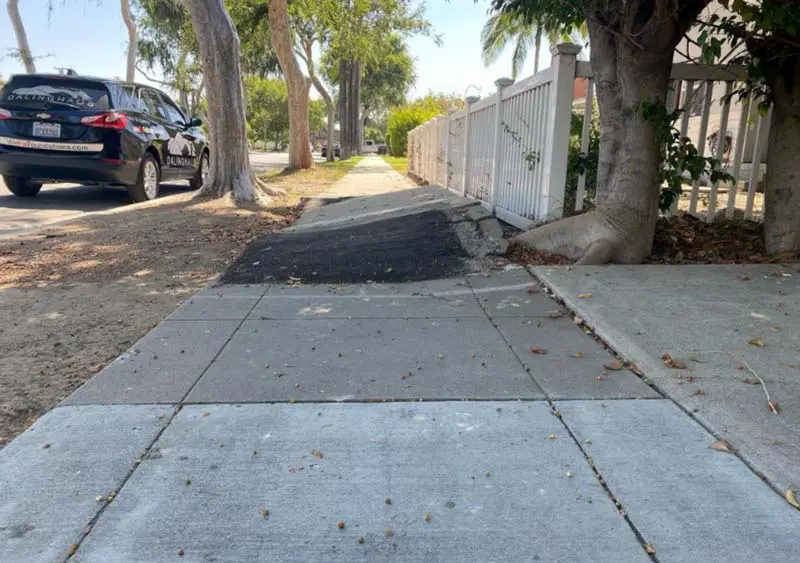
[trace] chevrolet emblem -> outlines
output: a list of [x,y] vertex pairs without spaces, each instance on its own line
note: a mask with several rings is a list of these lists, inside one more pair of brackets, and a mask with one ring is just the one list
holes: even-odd
[[50,114],[46,113],[41,113],[36,115],[36,117],[40,119],[50,119],[52,116]]

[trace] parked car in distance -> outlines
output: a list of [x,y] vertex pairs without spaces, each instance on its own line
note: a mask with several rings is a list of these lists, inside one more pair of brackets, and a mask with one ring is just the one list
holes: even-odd
[[[336,142],[335,144],[334,142],[334,157],[340,157],[340,143]],[[323,157],[327,157],[328,145],[327,143],[322,144],[321,155]]]
[[377,153],[380,155],[384,155],[388,154],[388,148],[386,144],[379,144],[377,149]]
[[378,147],[377,143],[373,140],[365,140],[362,146],[362,154],[376,154],[378,151]]
[[132,201],[139,202],[156,198],[162,180],[188,179],[194,190],[202,185],[209,172],[210,152],[198,118],[188,118],[167,94],[148,86],[108,79],[71,75],[27,74],[12,76],[0,92],[0,172],[9,190],[19,197],[34,197],[45,183],[70,182],[122,186],[126,188]]

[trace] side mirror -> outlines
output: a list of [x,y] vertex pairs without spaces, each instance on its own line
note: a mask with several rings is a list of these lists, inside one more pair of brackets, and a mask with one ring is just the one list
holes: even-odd
[[193,117],[189,120],[188,127],[192,128],[193,127],[198,127],[202,125],[202,121],[201,119],[196,117]]

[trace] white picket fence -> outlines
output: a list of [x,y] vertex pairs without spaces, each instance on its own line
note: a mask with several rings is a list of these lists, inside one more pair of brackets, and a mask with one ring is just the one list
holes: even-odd
[[[585,195],[585,177],[579,176],[574,209],[564,209],[571,116],[576,78],[588,79],[588,89],[583,105],[582,153],[588,150],[593,106],[593,81],[590,63],[575,59],[581,47],[562,43],[555,48],[551,66],[517,83],[507,79],[497,80],[497,93],[484,99],[467,98],[467,108],[428,121],[410,132],[408,138],[409,171],[418,178],[479,200],[500,218],[522,229],[582,209]],[[735,207],[741,208],[747,218],[758,218],[763,215],[763,198],[756,190],[762,175],[769,116],[761,116],[749,100],[724,104],[720,101],[742,75],[741,67],[678,63],[673,66],[672,83],[668,107],[684,109],[680,123],[681,134],[691,138],[700,153],[722,158],[724,168],[737,180],[728,186],[695,181],[685,186],[685,194],[673,207],[672,212],[682,209],[711,220],[723,202],[731,217]],[[708,139],[710,131],[722,131],[714,142]]]

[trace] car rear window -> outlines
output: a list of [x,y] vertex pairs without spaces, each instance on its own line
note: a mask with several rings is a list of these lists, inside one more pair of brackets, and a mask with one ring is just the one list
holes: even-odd
[[24,76],[18,76],[9,81],[0,92],[0,103],[8,105],[47,109],[64,108],[72,107],[80,110],[95,109],[104,110],[109,108],[109,92],[102,83],[71,78]]

